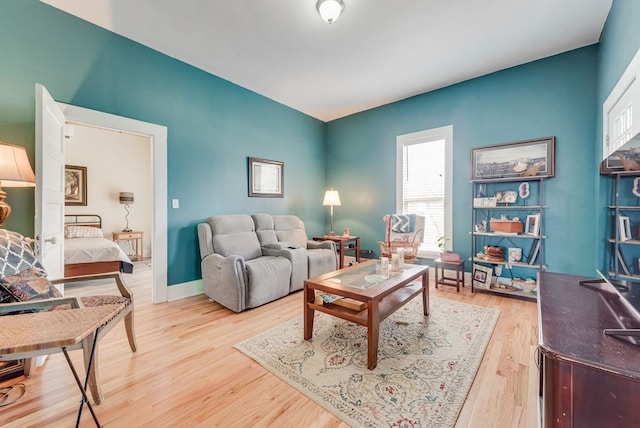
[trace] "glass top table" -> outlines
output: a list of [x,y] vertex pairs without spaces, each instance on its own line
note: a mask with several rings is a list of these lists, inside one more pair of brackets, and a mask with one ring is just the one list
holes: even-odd
[[[312,339],[315,310],[365,326],[367,330],[367,368],[372,369],[376,368],[380,322],[418,295],[422,295],[423,311],[424,316],[429,316],[429,291],[428,282],[429,270],[428,266],[406,264],[402,270],[390,271],[388,275],[382,275],[379,262],[373,260],[328,273],[304,281],[304,340]],[[315,298],[317,294],[331,293],[336,298],[361,302],[363,308],[354,309],[337,304],[335,299],[325,302],[321,297],[319,301]],[[421,278],[420,282],[414,281]]]
[[389,269],[386,273],[382,271],[381,263],[378,262],[374,263],[359,265],[356,269],[346,271],[342,270],[334,272],[335,275],[326,278],[327,281],[335,283],[365,290],[369,289],[410,269],[414,265],[408,264],[404,265],[403,269],[397,271],[393,271]]

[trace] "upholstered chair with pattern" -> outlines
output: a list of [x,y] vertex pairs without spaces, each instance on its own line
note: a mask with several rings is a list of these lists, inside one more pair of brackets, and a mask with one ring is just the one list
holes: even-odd
[[424,216],[412,214],[405,215],[393,214],[388,214],[383,217],[385,225],[385,241],[377,241],[380,247],[381,257],[391,257],[392,254],[396,253],[398,248],[402,248],[404,253],[404,260],[408,263],[414,263],[417,258],[418,250],[424,239],[425,220]]
[[[29,243],[22,234],[4,229],[0,229],[0,304],[7,309],[5,305],[36,300],[43,304],[43,299],[57,299],[63,296],[54,285],[58,284],[101,279],[114,279],[120,295],[111,295],[89,296],[78,298],[78,306],[83,307],[92,307],[102,305],[118,305],[117,314],[100,327],[100,338],[123,318],[130,348],[134,353],[137,348],[134,330],[133,295],[126,285],[120,273],[116,272],[92,275],[87,275],[49,280],[44,269],[35,256]],[[104,398],[100,385],[98,373],[97,345],[89,377],[89,386],[94,402],[98,405]],[[88,366],[92,342],[83,347],[85,368]],[[41,305],[49,310],[73,310],[67,305]],[[33,362],[29,358],[25,363],[25,375],[30,376]]]

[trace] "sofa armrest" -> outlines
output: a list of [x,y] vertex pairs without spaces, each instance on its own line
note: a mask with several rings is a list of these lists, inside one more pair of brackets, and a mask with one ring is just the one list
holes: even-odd
[[304,284],[304,280],[308,278],[308,270],[307,253],[306,249],[298,247],[285,242],[269,244],[262,247],[262,253],[266,256],[274,256],[285,257],[291,262],[292,270],[290,284],[290,292],[303,288]]
[[311,240],[307,241],[307,249],[311,250],[314,249],[330,249],[336,252],[336,246],[335,242],[327,240],[325,241],[316,241]]
[[212,253],[204,257],[201,262],[202,277],[203,283],[203,290],[207,296],[220,303],[224,306],[236,312],[240,312],[246,308],[247,285],[246,282],[246,268],[244,259],[242,257],[235,255],[224,257],[216,253]]
[[265,249],[268,250],[288,250],[305,249],[293,243],[287,242],[275,242],[273,243],[266,244],[262,246],[263,250],[263,255]]

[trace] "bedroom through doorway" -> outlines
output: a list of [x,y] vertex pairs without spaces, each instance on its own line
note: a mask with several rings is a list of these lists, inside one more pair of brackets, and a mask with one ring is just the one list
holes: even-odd
[[[65,200],[65,224],[69,225],[75,222],[85,222],[89,217],[99,222],[104,238],[115,241],[122,251],[118,256],[124,268],[122,275],[129,286],[132,281],[137,284],[135,294],[145,294],[139,298],[144,301],[151,301],[151,277],[153,256],[151,239],[153,235],[153,174],[151,138],[147,135],[142,135],[79,123],[66,123],[65,128],[65,167],[69,172],[81,171],[84,179],[81,202]],[[101,281],[89,281],[73,285],[67,283],[65,294],[80,295],[88,291],[95,293],[102,286]],[[77,257],[81,258],[80,263],[97,261],[106,256],[96,249],[89,252],[81,249]],[[69,234],[65,240],[65,260],[69,249],[74,246],[74,234]],[[141,286],[139,279],[148,276],[150,281],[146,287]],[[120,199],[123,192],[127,198]]]

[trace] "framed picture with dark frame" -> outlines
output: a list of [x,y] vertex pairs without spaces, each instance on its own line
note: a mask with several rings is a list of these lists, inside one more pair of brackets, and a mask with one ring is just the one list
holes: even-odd
[[471,180],[478,180],[505,179],[524,180],[545,177],[549,178],[555,176],[555,137],[542,138],[474,148],[471,151]]
[[87,206],[87,168],[82,166],[69,165],[65,165],[65,206]]
[[249,181],[249,197],[259,197],[284,198],[284,166],[283,162],[257,158],[248,157]]

